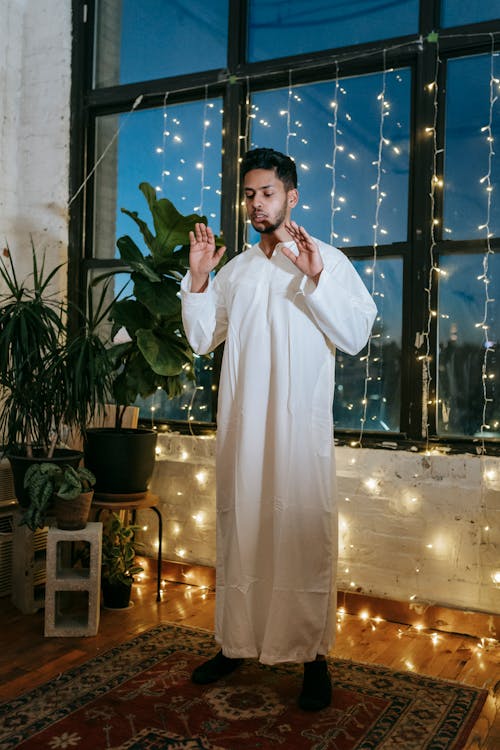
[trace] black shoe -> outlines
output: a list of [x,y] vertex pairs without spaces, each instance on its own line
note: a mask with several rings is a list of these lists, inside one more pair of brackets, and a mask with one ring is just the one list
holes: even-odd
[[241,665],[243,660],[238,658],[229,658],[223,655],[222,651],[219,651],[214,657],[198,666],[192,673],[191,680],[196,684],[202,685],[212,683],[230,674]]
[[301,694],[299,697],[299,706],[302,710],[309,711],[317,711],[330,706],[332,690],[330,677],[326,660],[320,660],[312,662],[308,662],[304,664],[304,676]]

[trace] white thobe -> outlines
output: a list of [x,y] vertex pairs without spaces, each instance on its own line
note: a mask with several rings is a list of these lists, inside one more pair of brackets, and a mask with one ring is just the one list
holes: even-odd
[[[332,645],[335,632],[337,536],[332,411],[334,384],[335,347],[353,355],[362,349],[367,340],[377,308],[350,261],[341,251],[316,240],[325,265],[316,286],[283,254],[278,243],[270,259],[256,244],[224,265],[204,293],[191,293],[190,273],[183,278],[181,289],[184,328],[194,352],[205,355],[225,340],[218,405],[216,474],[217,516],[216,613],[215,622],[216,639],[227,657],[256,657],[265,664],[313,661],[317,654],[326,654]],[[293,242],[286,244],[298,253]]]

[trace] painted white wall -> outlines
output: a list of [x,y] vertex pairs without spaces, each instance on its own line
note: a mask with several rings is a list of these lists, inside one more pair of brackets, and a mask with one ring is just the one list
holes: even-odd
[[[467,455],[426,455],[421,453],[340,447],[336,449],[339,520],[338,588],[390,599],[429,603],[500,614],[500,459]],[[215,438],[160,434],[152,491],[159,495],[164,522],[163,557],[213,566],[215,560]],[[155,555],[156,522],[151,513],[143,511],[140,522],[149,526],[144,538],[150,552]]]
[[[500,583],[494,584],[493,576],[500,571],[500,460],[470,456],[427,456],[398,451],[337,449],[340,532],[339,587],[400,600],[419,600],[500,614]],[[21,276],[30,269],[30,233],[40,253],[45,249],[53,264],[67,258],[68,217],[69,119],[71,48],[71,2],[65,0],[0,0],[0,243],[8,242]],[[214,439],[162,435],[152,490],[159,494],[165,523],[165,557],[213,565],[215,557]],[[142,521],[150,527],[145,536],[152,549],[156,536],[155,521],[144,512]]]
[[[30,234],[40,256],[46,252],[50,267],[67,259],[68,225],[69,126],[71,73],[71,2],[66,0],[0,0],[0,25],[2,42],[0,46],[0,243],[2,248],[8,244],[20,278],[30,271]],[[60,275],[60,285],[65,285],[65,272]]]

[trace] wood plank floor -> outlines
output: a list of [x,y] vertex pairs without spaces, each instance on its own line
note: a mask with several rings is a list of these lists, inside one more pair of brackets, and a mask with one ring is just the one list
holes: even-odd
[[[124,612],[102,611],[98,636],[88,638],[44,638],[43,610],[31,615],[22,614],[5,598],[0,599],[0,700],[8,700],[36,686],[159,623],[171,622],[212,629],[215,596],[214,591],[172,582],[165,582],[162,603],[156,603],[156,588],[153,565],[148,565],[143,582],[134,584],[133,595],[134,606]],[[386,621],[377,621],[340,613],[338,620],[337,642],[332,654],[342,658],[385,665],[396,670],[410,669],[418,673],[487,688],[491,692],[470,739],[466,750],[500,750],[500,644],[447,633],[429,633]]]

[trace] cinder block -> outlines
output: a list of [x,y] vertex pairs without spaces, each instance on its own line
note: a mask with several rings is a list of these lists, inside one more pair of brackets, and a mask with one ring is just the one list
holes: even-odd
[[[102,522],[89,522],[84,530],[69,531],[51,527],[48,532],[47,543],[45,609],[45,636],[91,636],[97,634],[99,625],[102,540]],[[74,542],[84,542],[89,544],[89,568],[81,569],[73,567],[70,562]]]

